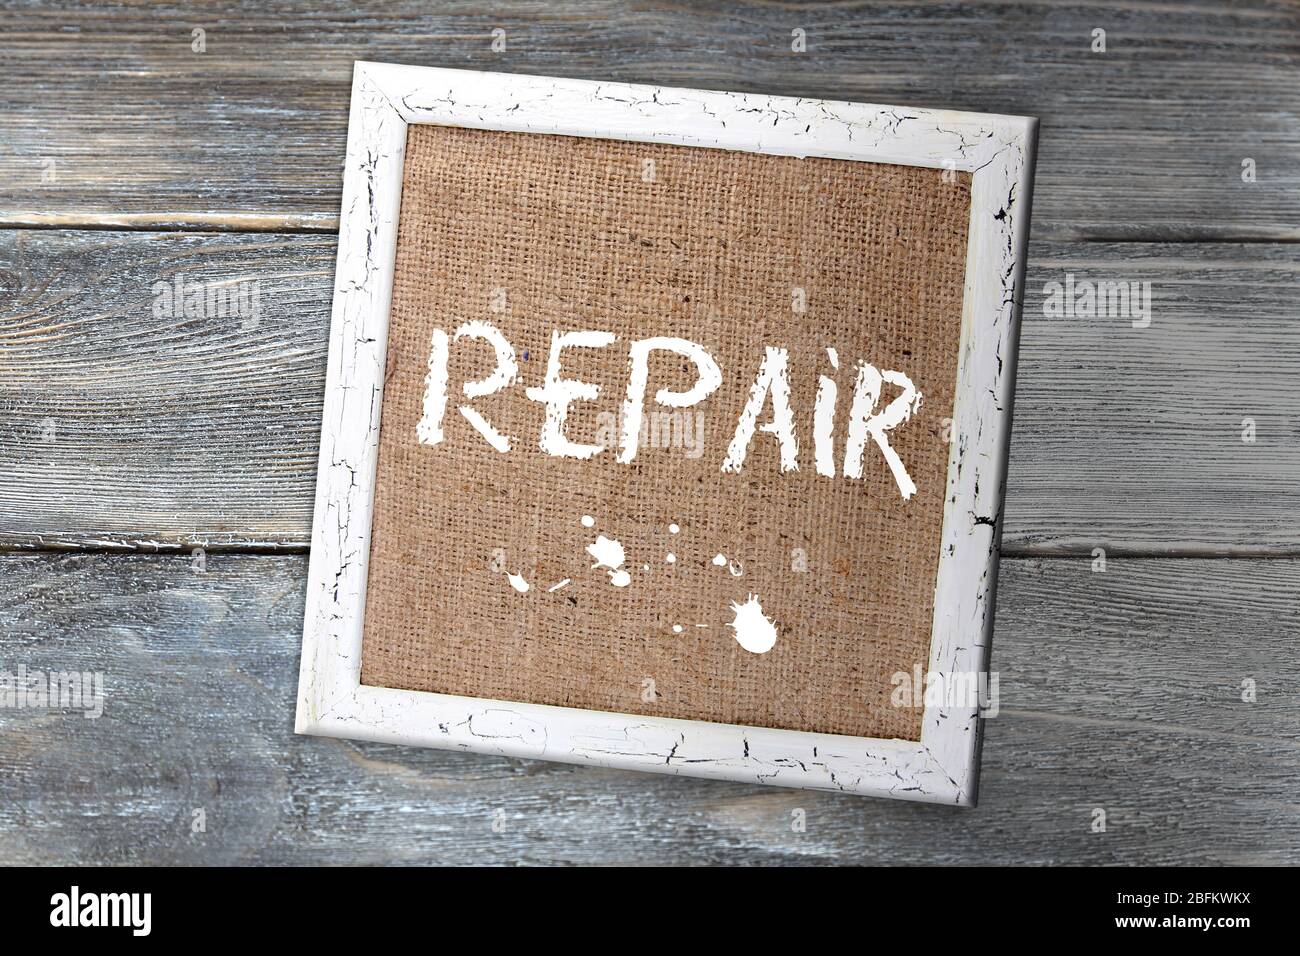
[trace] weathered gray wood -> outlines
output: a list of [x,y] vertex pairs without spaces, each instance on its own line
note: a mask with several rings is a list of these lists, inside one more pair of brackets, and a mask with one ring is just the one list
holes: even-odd
[[[1112,559],[1102,574],[1080,559],[1004,561],[993,664],[1001,679],[1001,713],[987,724],[981,806],[968,811],[298,736],[291,734],[306,558],[209,554],[206,572],[194,570],[189,556],[0,554],[0,575],[10,600],[0,603],[0,669],[98,670],[104,673],[106,704],[98,721],[74,713],[0,709],[0,862],[13,863],[483,863],[880,862],[903,863],[1300,863],[1300,811],[1294,787],[1300,768],[1299,666],[1292,636],[1300,561]],[[1258,701],[1240,701],[1241,680],[1257,680]],[[1091,832],[1094,807],[1107,810],[1106,833]],[[205,810],[207,832],[192,834],[193,810]],[[806,811],[807,833],[792,831],[792,811]],[[491,828],[496,811],[506,814],[502,833]]]
[[[427,3],[410,0],[359,11],[350,1],[323,0],[292,16],[251,0],[222,0],[202,7],[42,5],[6,9],[0,62],[0,223],[88,223],[165,227],[331,229],[336,222],[351,62],[363,59],[1026,114],[1043,118],[1033,229],[1039,238],[1300,238],[1300,63],[1296,47],[1300,10],[1277,2],[1089,3],[697,4],[584,2]],[[1241,162],[1256,161],[1258,182],[1242,183]],[[807,53],[791,52],[794,29],[805,30]],[[1106,30],[1106,53],[1091,52],[1095,29]],[[193,29],[205,29],[205,53],[191,51]],[[503,51],[492,50],[493,29],[504,29]]]
[[[335,240],[332,236],[9,231],[0,236],[0,458],[0,545],[32,547],[306,546],[310,522]],[[1039,242],[1031,247],[1004,537],[1008,553],[1088,553],[1097,546],[1120,552],[1284,554],[1300,548],[1300,446],[1294,428],[1300,417],[1300,316],[1295,309],[1300,246],[1266,244],[1161,245]],[[1051,318],[1043,315],[1043,288],[1069,273],[1086,280],[1151,281],[1154,317],[1149,328],[1134,329],[1130,318]],[[154,316],[154,283],[179,276],[195,282],[258,282],[259,316]],[[1256,442],[1242,442],[1242,421],[1256,422]]]
[[[335,236],[203,236],[151,234],[0,232],[0,280],[13,289],[2,322],[0,422],[0,538],[42,544],[191,541],[305,544],[310,524],[334,256]],[[154,283],[173,284],[178,277],[190,283],[257,281],[258,318],[154,316]]]
[[[1261,244],[1188,246],[1036,243],[1032,250],[1006,516],[1007,551],[1082,557],[1003,561],[993,665],[1001,677],[1002,714],[988,724],[981,807],[971,812],[292,736],[305,558],[209,554],[202,573],[184,555],[0,554],[0,668],[102,669],[109,694],[104,718],[0,709],[0,862],[501,862],[1300,863],[1300,716],[1294,630],[1300,561],[1122,559],[1121,553],[1280,555],[1300,554],[1296,248]],[[332,0],[293,20],[245,0],[202,7],[6,8],[0,75],[0,224],[45,227],[0,234],[0,547],[306,547],[335,237],[321,234],[335,229],[350,69],[354,58],[1022,113],[1043,118],[1033,226],[1039,239],[1300,239],[1300,7],[1265,2],[852,5],[533,3],[388,4],[366,11]],[[1127,319],[1049,319],[1042,314],[1042,285],[1071,271],[1080,278],[1153,281],[1153,326],[1134,330]],[[151,284],[180,274],[203,281],[258,281],[260,319],[153,316]],[[86,226],[244,231],[240,236],[58,231]],[[1110,550],[1106,573],[1090,571],[1092,546]],[[790,52],[791,29],[807,31],[808,53]],[[190,52],[192,28],[206,29],[207,53]],[[1107,30],[1107,54],[1088,51],[1096,27]],[[1258,681],[1257,703],[1239,700],[1244,678]],[[1106,834],[1090,832],[1095,807],[1108,811]],[[191,834],[193,809],[207,810],[207,832]],[[1256,420],[1257,442],[1240,441],[1243,418]],[[1256,160],[1258,182],[1241,182],[1244,158]],[[794,809],[807,811],[807,833],[791,832]],[[492,28],[505,29],[506,51],[490,50]]]

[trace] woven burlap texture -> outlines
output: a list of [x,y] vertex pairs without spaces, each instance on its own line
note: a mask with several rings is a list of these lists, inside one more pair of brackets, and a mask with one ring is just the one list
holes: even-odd
[[[970,178],[930,169],[626,142],[419,125],[409,129],[393,291],[363,640],[363,684],[495,699],[852,735],[919,739],[921,709],[892,704],[893,676],[928,662],[961,317]],[[591,329],[618,336],[608,348],[565,350],[562,374],[601,386],[599,400],[572,405],[565,434],[582,443],[617,438],[615,419],[627,387],[629,342],[654,336],[676,336],[705,346],[722,368],[723,385],[701,405],[669,422],[659,442],[622,465],[613,446],[588,461],[550,457],[537,446],[546,409],[523,391],[542,382],[553,332]],[[925,398],[916,416],[889,434],[919,491],[906,503],[876,446],[868,443],[862,480],[819,476],[813,467],[813,400],[821,374],[839,383],[835,458],[842,467],[845,424],[858,360],[909,374]],[[465,339],[451,345],[445,440],[434,447],[417,442],[432,334],[472,320],[491,322],[507,336],[519,356],[520,381],[500,393],[469,402],[515,443],[507,454],[496,452],[459,413],[461,383],[485,378],[495,363],[486,343]],[[799,470],[782,474],[775,436],[759,430],[739,474],[723,474],[721,465],[767,345],[787,348]],[[754,594],[779,632],[771,652],[750,654],[733,637],[731,606]],[[646,413],[658,388],[687,389],[696,376],[688,360],[657,351],[652,358]],[[631,584],[617,588],[586,551],[599,534],[622,542]],[[504,572],[517,574],[531,586],[520,594]],[[898,393],[886,384],[882,404]]]

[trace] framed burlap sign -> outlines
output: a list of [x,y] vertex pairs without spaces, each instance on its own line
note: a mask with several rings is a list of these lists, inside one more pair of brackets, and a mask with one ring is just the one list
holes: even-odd
[[311,733],[967,805],[976,798],[981,702],[991,627],[1036,125],[1024,118],[361,63],[354,76],[296,728]]

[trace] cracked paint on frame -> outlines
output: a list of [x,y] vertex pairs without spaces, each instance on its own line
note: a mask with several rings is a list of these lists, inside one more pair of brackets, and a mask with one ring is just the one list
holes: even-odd
[[926,707],[920,742],[861,738],[496,702],[359,685],[360,647],[388,317],[407,123],[436,123],[474,128],[581,136],[963,170],[972,175],[971,212],[957,384],[929,670],[982,672],[990,637],[1036,137],[1036,120],[1015,117],[528,76],[358,63],[354,72],[296,723],[299,732],[968,806],[976,801],[980,724],[976,710]]

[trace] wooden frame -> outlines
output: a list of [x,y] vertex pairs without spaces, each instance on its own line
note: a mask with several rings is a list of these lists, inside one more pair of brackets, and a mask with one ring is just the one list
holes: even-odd
[[296,719],[296,732],[965,805],[976,801],[981,723],[978,706],[925,706],[921,741],[884,740],[591,711],[364,686],[360,682],[362,628],[389,315],[407,125],[415,122],[965,170],[973,176],[957,385],[929,665],[931,674],[983,674],[990,642],[1037,121],[1027,118],[358,62],[354,74]]

